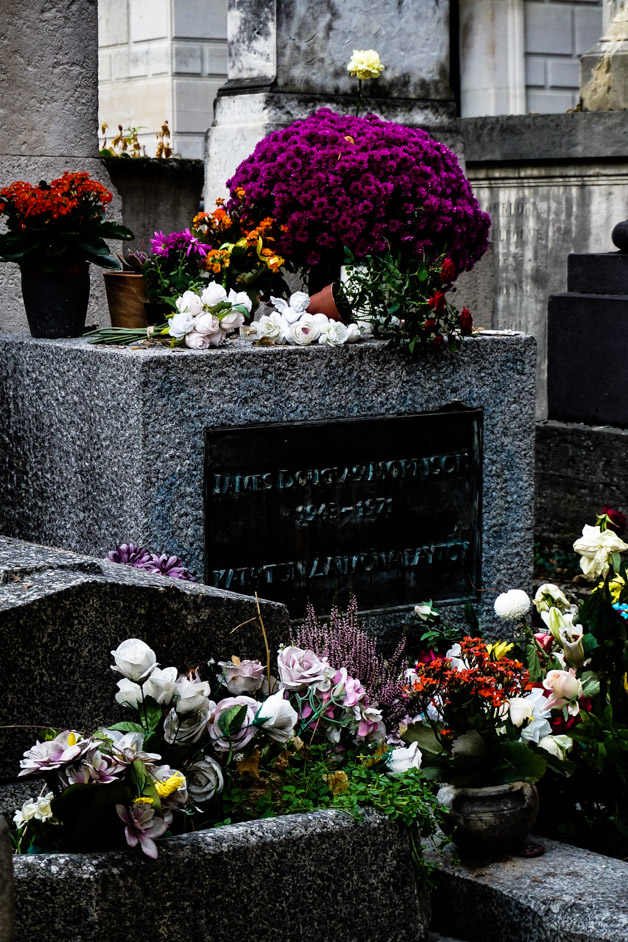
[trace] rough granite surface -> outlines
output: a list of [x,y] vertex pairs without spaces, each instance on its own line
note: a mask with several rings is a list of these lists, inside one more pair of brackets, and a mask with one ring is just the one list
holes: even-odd
[[[0,531],[11,536],[100,556],[121,541],[141,542],[155,550],[179,554],[196,573],[203,573],[203,433],[205,427],[409,414],[463,406],[483,409],[482,582],[488,589],[530,588],[532,572],[534,471],[534,387],[535,343],[531,337],[502,335],[470,337],[457,355],[425,353],[414,359],[375,340],[331,350],[320,347],[255,347],[240,339],[224,349],[197,351],[152,346],[144,349],[94,347],[81,340],[50,341],[10,336],[0,337],[0,405],[3,414],[0,443],[7,459],[0,477],[6,499],[0,509]],[[490,631],[493,595],[483,594],[479,611]]]
[[13,848],[9,837],[7,821],[0,814],[0,942],[13,942],[14,936],[14,888],[12,868],[12,856]]
[[450,861],[433,858],[442,865],[435,871],[436,886],[432,896],[433,913],[432,928],[441,933],[456,936],[469,942],[625,942],[628,937],[628,866],[624,862],[544,838],[534,838],[545,846],[545,855],[534,858],[506,856],[497,859]]
[[[1,725],[12,723],[31,728],[0,729],[0,783],[16,779],[22,754],[35,741],[38,727],[92,729],[130,716],[114,702],[117,676],[110,670],[111,650],[128,637],[139,637],[155,650],[159,664],[186,670],[200,665],[201,674],[209,657],[228,659],[232,654],[265,659],[263,636],[255,621],[257,603],[251,597],[146,573],[123,565],[76,556],[76,567],[69,566],[71,554],[0,537],[0,675],[4,693]],[[259,601],[271,651],[289,638],[288,609],[275,602]],[[38,560],[49,567],[40,569]]]
[[19,939],[44,939],[48,942],[123,942],[152,942],[187,938],[212,942],[384,942],[419,942],[425,938],[429,914],[429,900],[424,890],[416,885],[407,833],[384,816],[368,809],[358,823],[342,812],[325,811],[238,824],[159,841],[158,860],[141,859],[133,850],[91,855],[38,855],[14,859],[16,894],[16,923]]

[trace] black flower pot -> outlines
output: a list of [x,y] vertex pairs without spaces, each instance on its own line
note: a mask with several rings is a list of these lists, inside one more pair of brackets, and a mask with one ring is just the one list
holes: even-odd
[[88,262],[83,262],[64,266],[54,272],[44,271],[24,265],[20,266],[23,299],[30,331],[33,337],[53,339],[57,338],[80,337],[84,331],[90,290],[89,267]]

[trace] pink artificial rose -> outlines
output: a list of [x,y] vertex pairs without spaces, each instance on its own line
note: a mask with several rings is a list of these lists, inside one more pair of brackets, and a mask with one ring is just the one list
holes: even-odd
[[[219,701],[214,711],[208,727],[208,732],[213,744],[214,749],[225,752],[230,750],[238,751],[244,748],[256,734],[257,730],[253,723],[260,705],[257,701],[247,696],[236,696]],[[246,711],[238,729],[232,731],[229,737],[221,726],[220,721],[221,717],[234,706],[246,706]]]
[[258,660],[244,659],[238,663],[222,661],[218,662],[222,670],[223,680],[228,691],[235,696],[246,694],[253,694],[262,687],[265,666]]
[[579,711],[578,698],[582,695],[583,689],[581,681],[576,676],[575,671],[572,667],[569,671],[559,670],[549,671],[543,683],[543,687],[551,693],[547,705],[548,709],[562,709],[565,705],[571,715],[576,715]]
[[277,661],[279,675],[281,686],[288,690],[301,691],[315,684],[319,684],[325,680],[325,671],[329,666],[325,660],[321,660],[313,651],[304,649],[294,646],[283,648],[278,654]]

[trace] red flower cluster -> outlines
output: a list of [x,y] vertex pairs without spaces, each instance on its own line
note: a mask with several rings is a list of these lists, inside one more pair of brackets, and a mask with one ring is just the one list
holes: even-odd
[[501,708],[511,697],[522,696],[532,688],[528,672],[520,661],[506,658],[492,659],[488,652],[486,643],[480,638],[464,637],[460,644],[460,659],[464,667],[459,670],[454,667],[451,658],[443,657],[416,665],[417,680],[412,684],[409,693],[417,697],[424,713],[430,705],[439,711],[445,724],[458,735],[470,728],[478,728],[474,718],[482,717],[493,726]]
[[608,506],[602,508],[601,514],[608,516],[607,528],[614,531],[616,534],[621,536],[625,532],[626,526],[626,516],[622,513]]
[[42,180],[37,186],[23,181],[17,181],[0,190],[0,214],[4,214],[9,218],[9,228],[25,229],[30,225],[38,227],[50,225],[61,218],[74,213],[78,223],[100,217],[104,208],[112,199],[112,195],[102,184],[90,179],[89,174],[85,172],[67,172],[49,184]]
[[446,303],[445,294],[441,291],[436,291],[433,297],[429,299],[428,304],[434,311],[439,313],[444,312]]

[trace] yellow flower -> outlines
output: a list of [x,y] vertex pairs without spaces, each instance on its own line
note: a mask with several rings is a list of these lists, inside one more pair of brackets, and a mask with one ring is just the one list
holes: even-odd
[[148,797],[139,797],[134,799],[134,804],[153,804],[154,800],[152,798]]
[[489,656],[495,660],[499,660],[504,657],[514,647],[514,643],[510,643],[503,641],[492,644],[487,644],[486,647]]
[[374,50],[353,50],[352,56],[348,64],[347,68],[352,76],[362,80],[378,78],[384,67],[380,60],[378,53]]
[[628,694],[628,673],[625,673],[623,679],[624,687],[627,694]]
[[155,781],[155,788],[160,798],[166,798],[181,787],[185,785],[185,778],[180,772],[176,772],[163,782]]

